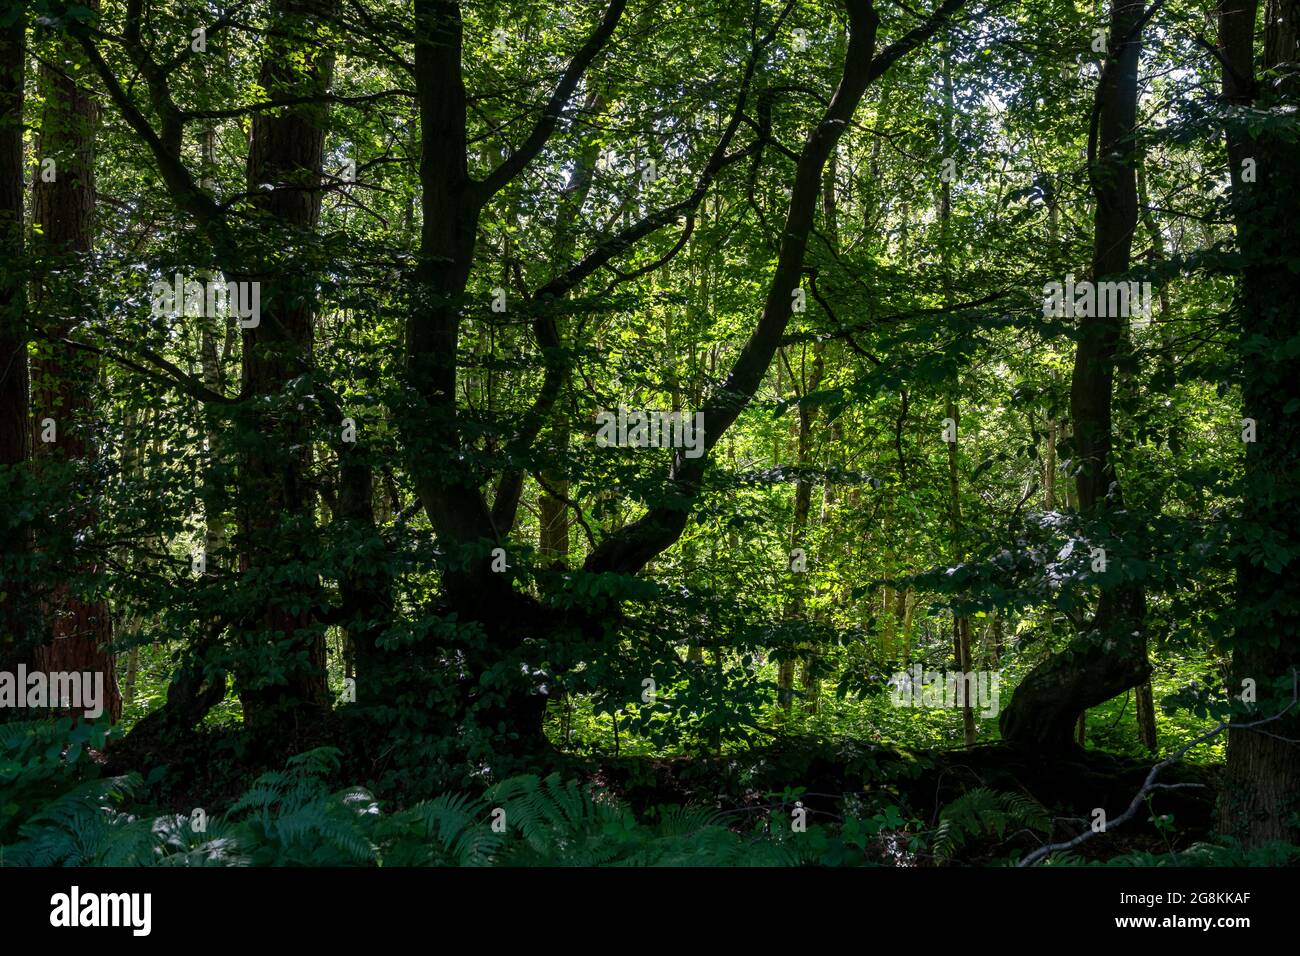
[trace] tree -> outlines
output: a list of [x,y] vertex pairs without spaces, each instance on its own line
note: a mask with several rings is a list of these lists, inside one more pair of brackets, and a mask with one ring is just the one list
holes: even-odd
[[241,463],[238,496],[240,572],[287,566],[301,575],[283,593],[270,595],[246,639],[289,660],[283,679],[268,683],[264,655],[250,655],[251,667],[235,673],[247,721],[266,737],[283,722],[317,719],[329,708],[324,639],[305,602],[318,588],[303,566],[315,543],[314,496],[309,486],[311,445],[308,421],[299,411],[301,393],[296,386],[313,365],[316,278],[309,251],[321,207],[321,173],[334,53],[313,41],[328,36],[335,6],[332,0],[282,0],[273,5],[259,83],[273,98],[305,101],[276,112],[259,111],[252,118],[248,157],[249,228],[240,231],[249,247],[243,268],[230,270],[234,281],[255,283],[262,290],[260,322],[243,330],[239,420],[246,433],[256,435]]
[[[514,589],[506,576],[493,572],[492,549],[502,545],[517,506],[521,483],[509,470],[499,478],[491,508],[479,489],[487,476],[475,473],[462,449],[456,406],[456,362],[465,292],[473,266],[477,224],[487,202],[529,164],[543,148],[584,72],[612,35],[625,7],[620,0],[609,5],[598,27],[567,66],[542,115],[523,143],[481,181],[469,177],[466,161],[465,93],[461,69],[463,30],[458,4],[421,0],[416,9],[415,71],[424,139],[420,173],[424,221],[414,300],[406,333],[406,373],[419,400],[419,417],[430,424],[429,446],[441,452],[435,459],[410,461],[420,499],[443,545],[442,586],[449,607],[461,618],[482,625],[488,652],[469,669],[472,674],[491,671],[505,654],[524,646],[537,623],[547,621],[534,600]],[[901,57],[928,39],[961,4],[950,0],[896,43],[875,52],[878,17],[869,2],[853,0],[847,4],[849,42],[839,85],[798,155],[776,266],[768,286],[762,314],[722,385],[705,403],[705,454],[693,459],[677,454],[667,481],[669,503],[651,508],[643,517],[600,542],[584,563],[588,573],[634,574],[678,539],[702,482],[709,451],[735,421],[764,377],[787,325],[820,190],[822,170],[869,84]],[[721,170],[758,147],[732,150],[759,59],[789,11],[789,5],[771,28],[753,43],[730,118],[690,194],[679,202],[653,211],[600,245],[531,296],[538,311],[532,330],[548,359],[541,391],[511,446],[516,455],[532,446],[565,375],[549,305],[637,241],[684,216],[689,217]],[[501,722],[536,743],[545,699],[528,686],[511,689],[504,711],[489,711],[488,725]]]
[[[0,480],[11,495],[17,496],[17,484],[30,454],[31,431],[28,407],[28,376],[25,275],[21,265],[24,255],[23,115],[26,59],[26,12],[21,4],[13,4],[0,18],[0,258],[4,264],[0,268]],[[26,629],[21,589],[9,584],[0,600],[0,670],[17,663]],[[6,511],[4,524],[0,529],[0,547],[10,562],[27,550],[28,527]]]
[[[1005,739],[1051,751],[1068,750],[1079,713],[1147,680],[1149,672],[1144,635],[1145,597],[1142,585],[1122,578],[1118,584],[1104,583],[1088,630],[1063,654],[1048,659],[1022,681],[1000,722]],[[1135,159],[1141,30],[1151,13],[1139,2],[1116,0],[1111,6],[1106,58],[1098,84],[1089,134],[1089,172],[1096,203],[1090,277],[1094,285],[1123,279],[1129,270],[1132,244],[1138,218]],[[1098,304],[1081,317],[1071,387],[1071,408],[1078,501],[1081,513],[1095,520],[1125,509],[1115,463],[1112,403],[1116,357],[1129,316]]]
[[1254,423],[1253,440],[1246,445],[1241,524],[1237,540],[1236,627],[1232,638],[1231,697],[1246,704],[1241,710],[1266,716],[1291,710],[1288,718],[1265,732],[1230,730],[1221,827],[1251,845],[1297,838],[1296,795],[1300,790],[1300,750],[1294,745],[1298,725],[1292,701],[1300,655],[1295,637],[1300,619],[1300,596],[1294,572],[1297,549],[1295,478],[1300,452],[1296,410],[1300,405],[1300,370],[1293,344],[1300,330],[1295,304],[1300,288],[1300,201],[1293,178],[1300,156],[1296,140],[1268,121],[1296,106],[1300,85],[1294,66],[1300,54],[1296,23],[1300,10],[1293,1],[1266,5],[1262,50],[1256,67],[1257,2],[1230,0],[1220,7],[1218,56],[1222,65],[1227,152],[1232,182],[1232,210],[1243,263],[1234,310],[1240,324],[1243,418]]
[[[95,308],[92,300],[67,293],[89,258],[94,241],[95,204],[94,146],[98,116],[98,105],[84,85],[89,71],[76,43],[61,36],[53,43],[54,61],[43,64],[40,74],[44,105],[37,151],[41,169],[33,184],[33,255],[39,257],[40,269],[31,300],[39,342],[31,365],[32,413],[42,440],[33,445],[39,462],[74,463],[83,475],[100,453],[92,394],[100,368],[95,354],[78,347],[76,326],[83,312]],[[107,711],[117,720],[121,710],[112,643],[112,622],[107,598],[82,593],[66,580],[51,581],[44,595],[51,639],[35,653],[35,665],[46,672],[98,672],[104,675]],[[98,520],[92,501],[80,500],[75,479],[64,486],[70,498],[63,531],[67,537],[92,532]],[[94,569],[54,565],[55,574],[95,573]]]

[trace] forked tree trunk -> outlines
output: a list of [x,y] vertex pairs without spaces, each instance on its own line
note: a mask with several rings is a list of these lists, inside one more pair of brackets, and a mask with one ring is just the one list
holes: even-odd
[[[479,622],[487,636],[484,652],[470,655],[464,670],[475,675],[510,661],[544,622],[538,602],[513,588],[506,575],[492,573],[489,549],[501,539],[495,518],[502,491],[490,513],[480,490],[482,479],[462,454],[456,406],[457,351],[479,217],[486,202],[535,158],[586,67],[612,34],[626,4],[611,0],[601,24],[566,70],[547,111],[523,145],[483,181],[471,179],[467,169],[467,100],[462,69],[463,27],[459,3],[415,0],[414,76],[421,120],[422,235],[415,275],[418,296],[408,316],[406,374],[421,411],[421,446],[446,451],[436,470],[415,461],[416,488],[442,546],[442,587],[446,604],[463,619]],[[663,499],[636,521],[607,536],[589,555],[583,567],[590,572],[636,573],[681,537],[691,508],[701,491],[709,453],[736,420],[766,377],[790,319],[793,292],[800,282],[825,162],[848,126],[867,86],[927,39],[964,1],[948,0],[897,43],[877,53],[874,45],[879,19],[869,0],[846,0],[850,39],[839,86],[805,140],[796,166],[776,260],[759,319],[721,384],[704,404],[704,454],[696,458],[674,456]],[[571,271],[568,282],[550,284],[537,295],[542,300],[562,294],[644,236],[694,211],[727,159],[742,114],[734,113],[689,201],[641,219],[635,228],[600,246]],[[518,686],[502,690],[509,703],[485,715],[491,722],[538,740],[544,700],[516,677]],[[538,337],[554,341],[557,336],[542,316],[533,323]],[[542,395],[555,388],[557,369],[549,364]],[[746,94],[759,56],[757,48],[741,88]]]

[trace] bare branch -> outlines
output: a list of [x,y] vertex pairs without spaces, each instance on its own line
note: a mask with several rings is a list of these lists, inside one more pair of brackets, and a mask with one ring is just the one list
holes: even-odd
[[[1191,741],[1169,757],[1155,765],[1148,774],[1143,785],[1123,814],[1108,823],[1106,832],[1132,819],[1140,808],[1147,794],[1158,789],[1172,789],[1188,786],[1184,784],[1157,784],[1156,779],[1160,773],[1183,758],[1191,750],[1226,730],[1251,730],[1279,720],[1295,707],[1300,699],[1300,672],[1293,671],[1293,688],[1291,701],[1280,711],[1272,716],[1244,724],[1220,722],[1210,730]],[[1071,840],[1063,842],[1047,844],[1026,855],[1017,865],[1021,867],[1031,866],[1055,852],[1075,848],[1098,833],[1090,828]]]

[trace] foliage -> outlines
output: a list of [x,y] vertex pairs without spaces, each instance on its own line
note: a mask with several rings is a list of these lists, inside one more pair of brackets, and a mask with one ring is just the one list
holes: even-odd
[[938,860],[945,861],[973,840],[989,836],[1001,839],[1007,836],[1010,828],[1022,828],[1045,833],[1050,832],[1051,822],[1048,812],[1032,798],[1024,794],[1000,792],[980,787],[968,791],[944,807],[940,814],[940,822],[933,835],[931,848]]
[[[0,670],[36,659],[89,620],[104,630],[81,648],[115,670],[124,705],[117,730],[82,721],[0,723],[0,840],[9,861],[250,865],[481,865],[901,862],[956,862],[1022,830],[1047,831],[1045,811],[1022,794],[976,787],[928,819],[855,760],[865,748],[930,754],[1003,739],[999,716],[1044,660],[1081,660],[1105,595],[1142,589],[1141,641],[1152,679],[1091,706],[1082,718],[1087,749],[1153,762],[1245,707],[1233,654],[1293,659],[1300,598],[1281,587],[1241,600],[1251,571],[1294,581],[1295,399],[1277,398],[1272,439],[1245,441],[1242,420],[1291,381],[1300,346],[1276,303],[1264,322],[1243,293],[1267,246],[1278,276],[1300,274],[1290,232],[1251,245],[1239,224],[1227,133],[1285,152],[1300,128],[1286,69],[1259,83],[1260,104],[1231,104],[1215,95],[1228,73],[1202,34],[1203,3],[1152,5],[1138,68],[1138,222],[1125,281],[1151,284],[1151,314],[1122,317],[1106,382],[1116,506],[1080,508],[1079,324],[1042,308],[1046,284],[1086,276],[1097,244],[1096,170],[1088,162],[1104,61],[1091,43],[1100,10],[1064,0],[968,1],[922,36],[927,11],[881,2],[876,50],[918,39],[870,80],[847,121],[822,115],[851,70],[855,4],[486,0],[460,4],[261,2],[223,6],[219,28],[208,0],[35,1],[5,8],[26,43],[5,170],[36,170],[56,158],[63,178],[8,183],[20,206],[0,223],[0,377],[16,369],[2,423],[32,426],[0,465]],[[837,768],[881,799],[793,837],[780,810],[740,797],[766,747],[860,748]],[[695,761],[714,777],[691,782],[704,804],[647,814],[582,780],[629,759],[652,777],[662,762]],[[596,416],[619,407],[709,413],[701,459],[663,446],[600,444]],[[266,324],[152,303],[155,281],[259,279]],[[901,705],[895,679],[912,668],[997,674],[999,695],[979,708]],[[98,106],[96,122],[74,130],[53,63]],[[95,213],[55,223],[45,187],[74,190]],[[1170,860],[1256,859],[1210,843]],[[220,801],[202,834],[175,807]],[[840,138],[816,170],[800,158],[832,131]],[[1211,765],[1226,759],[1226,734],[1193,756]],[[1283,700],[1289,683],[1260,675],[1261,694]],[[750,385],[733,392],[743,361],[762,359]],[[73,225],[83,233],[65,249],[45,238]],[[812,784],[796,772],[755,792]],[[36,440],[47,415],[63,439]],[[572,89],[550,102],[573,63]]]

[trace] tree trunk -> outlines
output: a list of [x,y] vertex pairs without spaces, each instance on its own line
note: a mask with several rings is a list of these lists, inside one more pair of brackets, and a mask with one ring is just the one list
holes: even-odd
[[[261,283],[261,322],[244,330],[241,399],[269,401],[275,412],[253,411],[240,414],[244,428],[256,436],[242,462],[237,506],[241,540],[241,570],[279,566],[299,567],[312,560],[316,535],[314,498],[310,488],[311,446],[309,426],[300,397],[290,394],[290,386],[312,364],[315,312],[315,283],[312,270],[302,264],[303,247],[316,227],[321,205],[321,169],[328,105],[317,103],[254,114],[247,164],[247,186],[258,214],[268,225],[250,259],[253,272],[233,278]],[[296,582],[290,592],[273,595],[248,634],[256,666],[240,665],[235,673],[247,727],[265,744],[293,733],[329,708],[323,629],[301,605],[311,603],[312,582]],[[278,0],[273,10],[278,33],[269,34],[259,82],[272,96],[313,96],[328,90],[332,75],[332,53],[309,44],[311,25],[333,15],[333,0]],[[283,673],[273,680],[264,672],[267,652],[283,663]]]
[[[206,316],[201,317],[200,342],[201,377],[205,387],[217,395],[226,395],[224,359],[229,349],[231,323],[228,316]],[[204,497],[205,521],[205,564],[209,574],[216,575],[222,565],[227,544],[226,512],[229,505],[226,486],[214,479],[213,468],[205,471],[206,487]],[[200,186],[210,193],[216,189],[212,174],[215,167],[216,126],[210,124],[201,132],[200,151],[203,173]],[[205,435],[209,461],[220,461],[223,454],[223,429],[215,422],[209,422]],[[217,281],[218,275],[207,271],[200,276],[205,281]]]
[[[30,453],[31,430],[28,409],[28,339],[25,310],[23,143],[26,15],[16,11],[12,22],[0,26],[0,489],[5,489],[4,500],[18,499]],[[24,598],[24,581],[15,573],[4,573],[0,594],[0,670],[9,670],[29,658],[23,646],[29,602]],[[7,510],[0,526],[0,570],[6,570],[11,561],[17,563],[28,546],[27,524],[10,518]]]
[[[1088,632],[1077,637],[1068,650],[1036,666],[1021,682],[1000,721],[1003,739],[1045,751],[1070,749],[1079,713],[1146,681],[1149,674],[1144,635],[1145,595],[1140,585],[1124,584],[1103,588]],[[1089,166],[1095,199],[1094,244],[1090,277],[1095,282],[1118,278],[1129,269],[1132,240],[1138,217],[1135,172],[1135,136],[1143,3],[1132,0],[1112,0],[1107,58],[1099,82],[1089,146]],[[1091,316],[1082,317],[1072,379],[1071,402],[1079,509],[1091,516],[1124,509],[1112,452],[1111,408],[1115,361],[1126,317],[1094,314],[1103,310],[1096,308]]]
[[[964,552],[958,459],[958,438],[960,415],[956,402],[950,398],[946,403],[946,417],[952,420],[952,435],[947,444],[949,507],[952,559],[955,564],[960,564],[965,558]],[[945,305],[952,306],[949,235],[952,206],[950,177],[944,177],[941,183],[939,216],[941,232],[941,255]],[[942,124],[944,158],[956,160],[951,155],[954,144],[952,127],[954,108],[954,95],[951,71],[951,46],[945,37],[942,62],[942,77],[944,96]],[[963,675],[971,672],[970,622],[968,617],[955,617],[953,623],[954,662]],[[962,707],[963,734],[965,746],[970,747],[976,743],[976,728],[973,704],[970,700],[963,700]],[[960,382],[954,382],[954,391],[958,390]]]
[[[796,441],[796,475],[794,508],[790,544],[791,554],[797,549],[806,552],[813,482],[802,473],[813,464],[813,429],[817,416],[817,407],[799,402]],[[826,163],[823,180],[822,199],[825,234],[833,249],[837,244],[837,209],[835,200],[836,158],[833,151]],[[820,389],[825,367],[825,341],[818,341],[813,345],[811,369],[802,383],[801,399]],[[793,701],[796,658],[792,656],[782,662],[779,676],[778,695],[782,705],[788,712]],[[786,610],[787,619],[800,620],[804,619],[807,584],[806,571],[796,575],[792,585],[792,595]],[[804,691],[816,687],[814,654],[811,648],[803,648]]]
[[[32,401],[38,430],[47,418],[55,421],[55,441],[34,444],[38,460],[58,458],[74,463],[87,463],[97,458],[93,396],[100,368],[95,356],[59,341],[77,336],[75,330],[87,310],[74,299],[87,287],[84,282],[70,283],[67,277],[84,274],[93,244],[95,192],[94,179],[94,141],[99,111],[92,94],[47,61],[39,70],[45,100],[37,153],[42,168],[35,178],[33,196],[34,248],[47,258],[32,301],[39,303],[41,332],[46,341],[32,363]],[[121,701],[112,649],[112,621],[107,599],[76,594],[66,583],[55,582],[44,598],[51,640],[34,654],[35,667],[48,672],[102,672],[106,697],[103,710],[116,722],[121,716]],[[96,515],[75,500],[68,506],[68,536],[79,536],[95,525]],[[85,64],[84,55],[71,37],[57,39],[59,64]],[[79,572],[94,576],[99,569],[70,550]]]
[[[790,543],[791,554],[797,549],[807,552],[807,538],[813,482],[802,474],[802,470],[811,466],[813,449],[812,429],[816,416],[816,409],[800,403],[798,411],[796,449],[796,466],[799,471],[795,484],[795,498]],[[807,660],[812,650],[803,647],[801,656],[791,655],[782,662],[779,677],[779,696],[782,706],[788,711],[792,705],[795,672],[799,656]],[[785,615],[788,620],[802,620],[805,614],[806,584],[806,572],[796,573]],[[824,369],[824,342],[814,344],[812,367],[803,390],[804,396],[819,388]]]
[[1057,458],[1057,438],[1058,424],[1054,415],[1048,423],[1047,449],[1044,458],[1044,508],[1051,513],[1057,509],[1056,486]]
[[1153,690],[1150,680],[1136,687],[1135,698],[1136,715],[1140,741],[1147,750],[1153,753],[1158,752],[1158,740]]
[[[1300,552],[1300,525],[1294,520],[1300,500],[1300,418],[1293,409],[1300,400],[1300,362],[1292,345],[1300,335],[1300,275],[1293,265],[1300,256],[1300,194],[1294,177],[1300,166],[1300,145],[1270,125],[1230,119],[1227,142],[1237,243],[1245,260],[1235,303],[1241,325],[1244,416],[1256,421],[1256,441],[1246,445],[1242,513],[1243,537],[1258,536],[1264,544],[1243,545],[1237,568],[1237,606],[1229,694],[1240,699],[1245,680],[1255,682],[1258,702],[1233,716],[1238,723],[1274,715],[1289,704],[1300,658],[1300,580],[1294,556]],[[1300,718],[1294,706],[1286,717],[1263,728],[1268,734],[1230,730],[1220,827],[1253,847],[1271,840],[1300,841],[1300,748],[1283,738],[1300,738]],[[1266,5],[1262,54],[1257,70],[1255,48],[1258,0],[1226,0],[1219,14],[1219,47],[1224,69],[1223,97],[1230,106],[1272,111],[1295,110],[1300,90],[1294,65],[1300,54],[1297,32],[1300,4],[1295,0],[1274,0]],[[1286,557],[1268,564],[1261,553]]]
[[[567,567],[569,562],[569,541],[572,524],[566,500],[569,495],[569,480],[567,474],[553,468],[543,469],[542,477],[546,484],[539,496],[539,551],[544,562],[551,566]],[[557,217],[555,247],[557,264],[570,261],[576,246],[575,229],[578,215],[589,194],[599,153],[599,144],[593,140],[577,156],[573,171],[562,195],[562,205]],[[567,418],[560,417],[554,421],[551,430],[553,453],[558,457],[566,455],[570,439],[570,430]],[[604,109],[606,98],[594,90],[584,102],[584,113],[591,117]]]
[[902,665],[905,670],[910,664],[910,658],[912,647],[913,621],[915,611],[918,601],[918,596],[912,588],[906,590],[902,631],[903,650],[902,659]]

